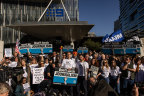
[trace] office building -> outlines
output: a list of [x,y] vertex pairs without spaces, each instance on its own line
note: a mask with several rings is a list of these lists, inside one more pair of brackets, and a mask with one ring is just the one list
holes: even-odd
[[67,40],[71,42],[73,42],[76,40],[81,38],[86,35],[89,31],[94,25],[92,24],[88,24],[88,22],[84,21],[79,21],[79,4],[78,0],[1,0],[0,5],[0,22],[1,28],[0,33],[0,40],[4,41],[5,44],[15,44],[17,38],[21,39],[22,37],[26,35],[33,36],[42,40],[45,40],[49,38],[55,38],[59,37],[63,40]]
[[122,30],[126,37],[128,37],[134,35],[141,35],[143,34],[144,26],[144,0],[119,0],[120,4],[120,21]]

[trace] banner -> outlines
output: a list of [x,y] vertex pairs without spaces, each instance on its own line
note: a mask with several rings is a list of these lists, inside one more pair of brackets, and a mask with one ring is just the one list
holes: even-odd
[[63,52],[73,52],[73,46],[69,45],[63,47]]
[[54,84],[58,84],[62,85],[60,84],[69,85],[76,85],[77,83],[78,74],[76,73],[74,72],[76,71],[67,71],[67,68],[66,70],[62,70],[60,69],[59,71],[55,71],[53,81]]
[[77,51],[79,53],[88,53],[88,48],[86,47],[79,47]]
[[12,57],[12,48],[5,48],[5,56],[8,57]]
[[40,84],[44,79],[44,68],[33,68],[33,84]]
[[25,44],[21,44],[19,47],[20,51],[21,54],[28,53],[29,52],[33,54],[38,54],[45,53],[43,54],[48,53],[52,53],[53,52],[53,48],[52,44],[49,44],[49,42],[34,42],[34,44],[29,43]]
[[102,41],[105,42],[120,42],[125,39],[124,38],[124,37],[121,30],[119,30],[115,32],[110,35],[111,36],[106,35],[103,39]]
[[107,33],[104,38],[103,36],[102,42],[105,43],[103,42],[108,42],[109,36]]

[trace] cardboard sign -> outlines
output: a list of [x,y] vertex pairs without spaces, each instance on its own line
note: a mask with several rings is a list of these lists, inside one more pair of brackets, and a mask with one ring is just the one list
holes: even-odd
[[65,70],[61,71],[55,71],[54,76],[53,83],[55,84],[59,84],[62,85],[60,84],[69,85],[76,85],[77,83],[78,74],[76,73],[71,72],[67,71],[63,71]]
[[44,79],[44,68],[33,68],[33,84],[40,84]]
[[33,67],[34,69],[37,65],[38,67],[38,64],[31,64],[33,65],[29,65],[31,70],[31,73],[33,73]]
[[29,83],[25,83],[24,85],[23,83],[23,87],[25,91],[26,92],[30,91],[30,87]]
[[12,62],[7,66],[12,67],[17,67],[17,62]]
[[4,43],[3,41],[0,41],[0,60],[2,60],[3,56]]
[[8,57],[12,57],[12,48],[5,48],[5,56]]

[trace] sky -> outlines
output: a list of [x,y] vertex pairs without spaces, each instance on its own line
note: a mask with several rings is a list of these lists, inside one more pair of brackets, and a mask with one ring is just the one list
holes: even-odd
[[106,36],[104,35],[108,34],[110,35],[114,30],[114,21],[118,19],[120,14],[119,5],[119,0],[79,0],[79,13],[80,13],[79,15],[80,21],[88,21],[89,24],[93,24],[95,25],[92,30],[89,31],[92,32],[96,32],[94,33],[98,36]]

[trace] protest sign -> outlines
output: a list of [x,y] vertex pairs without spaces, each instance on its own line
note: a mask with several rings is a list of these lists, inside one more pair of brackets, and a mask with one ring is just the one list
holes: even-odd
[[44,79],[44,68],[33,68],[33,84],[40,84]]
[[31,64],[33,65],[29,65],[31,70],[31,73],[33,73],[33,67],[34,69],[37,65],[38,67],[38,64]]
[[12,62],[7,66],[12,67],[16,67],[17,66],[17,62]]
[[8,57],[12,57],[12,48],[5,48],[5,56]]
[[2,60],[3,56],[3,54],[4,42],[2,41],[0,41],[0,60]]
[[69,45],[67,45],[63,47],[63,52],[73,52],[73,46]]
[[23,87],[25,91],[26,92],[30,91],[30,87],[29,83],[25,83],[24,85],[23,83]]
[[51,44],[48,43],[50,42],[34,42],[34,44],[29,43],[27,44],[22,44],[19,46],[21,54],[28,53],[29,52],[33,54],[37,54],[46,53],[52,53],[53,51],[53,45]]
[[53,83],[55,84],[59,84],[62,85],[60,84],[69,85],[76,85],[77,83],[78,74],[77,73],[69,72],[71,71],[67,71],[61,70],[63,71],[55,71],[54,76]]
[[77,51],[79,53],[88,53],[88,48],[86,47],[79,47]]

